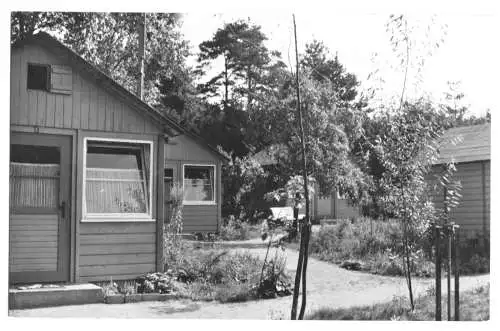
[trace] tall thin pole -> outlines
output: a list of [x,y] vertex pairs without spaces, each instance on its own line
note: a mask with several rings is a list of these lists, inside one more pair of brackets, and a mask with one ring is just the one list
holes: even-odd
[[145,41],[146,27],[145,29],[146,23],[146,13],[142,13],[139,22],[138,32],[139,40],[139,80],[137,86],[137,92],[136,94],[138,98],[143,99],[144,85],[144,72],[145,50]]
[[301,313],[299,318],[303,318],[303,313],[305,309],[306,299],[306,280],[305,280],[307,264],[307,258],[304,257],[308,252],[307,246],[308,244],[308,231],[304,228],[310,225],[309,214],[309,196],[307,171],[306,148],[304,128],[303,121],[303,117],[300,98],[299,61],[297,43],[297,33],[296,28],[295,15],[293,15],[294,34],[295,42],[296,70],[296,84],[297,106],[297,110],[299,121],[299,127],[301,140],[302,164],[304,191],[304,195],[306,206],[306,216],[302,223],[301,241],[299,253],[299,257],[297,266],[291,316],[292,320],[296,319],[297,306],[298,300],[298,292],[302,275],[303,280]]
[[455,287],[454,291],[455,295],[454,297],[455,301],[454,305],[455,313],[455,321],[459,321],[460,319],[460,314],[459,313],[460,309],[459,307],[460,303],[459,284],[459,251],[460,239],[459,232],[459,228],[458,226],[455,230],[454,235],[454,277]]
[[441,242],[440,243],[441,227],[437,225],[435,227],[435,243],[436,247],[435,252],[436,253],[435,260],[435,274],[436,280],[435,278],[436,284],[435,283],[436,294],[435,321],[441,321],[441,252],[440,248]]

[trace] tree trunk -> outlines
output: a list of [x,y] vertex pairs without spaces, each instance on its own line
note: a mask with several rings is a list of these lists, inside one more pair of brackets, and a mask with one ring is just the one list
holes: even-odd
[[308,260],[308,250],[311,231],[311,224],[307,223],[308,224],[304,224],[304,254],[304,260],[302,268],[302,298],[301,307],[298,320],[303,320],[304,315],[305,311],[307,298],[306,299],[307,289],[307,278],[306,276]]
[[225,88],[224,107],[227,107],[228,101],[228,84],[229,86],[228,77],[228,71],[227,58],[225,54],[224,56],[224,74],[225,80],[224,82]]

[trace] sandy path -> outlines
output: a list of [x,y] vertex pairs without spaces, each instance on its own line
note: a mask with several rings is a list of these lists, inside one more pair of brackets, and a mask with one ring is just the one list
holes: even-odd
[[[227,304],[207,302],[194,302],[190,300],[180,300],[168,302],[146,302],[130,304],[116,305],[97,304],[89,305],[57,307],[10,311],[10,316],[57,317],[114,317],[137,318],[180,318],[229,319],[259,319],[282,318],[288,319],[292,301],[292,296],[282,298]],[[370,304],[391,300],[394,296],[407,295],[407,290],[405,280],[399,277],[388,277],[359,272],[348,271],[335,265],[309,258],[307,283],[308,301],[306,312],[326,306],[333,308]],[[470,289],[489,282],[489,274],[480,276],[464,277],[460,278],[461,290]],[[422,293],[434,283],[433,279],[414,279],[415,294]],[[294,270],[296,266],[298,255],[296,251],[287,248],[287,269]],[[234,250],[247,250],[263,258],[265,254],[265,248],[239,248],[234,245]],[[244,247],[257,247],[253,245],[244,245]],[[446,287],[443,281],[443,292]]]

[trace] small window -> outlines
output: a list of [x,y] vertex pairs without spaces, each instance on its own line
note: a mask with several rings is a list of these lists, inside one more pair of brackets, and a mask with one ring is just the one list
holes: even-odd
[[114,216],[118,217],[135,216],[151,217],[151,143],[88,140],[86,146],[85,185],[85,215],[90,216]]
[[215,204],[215,166],[211,165],[184,165],[184,204]]
[[28,64],[28,68],[27,87],[28,89],[37,90],[43,90],[48,91],[49,73],[49,67],[46,65],[42,65]]

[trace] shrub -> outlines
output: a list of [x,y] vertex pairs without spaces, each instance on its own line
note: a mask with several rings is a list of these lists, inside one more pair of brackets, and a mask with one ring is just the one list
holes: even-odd
[[[355,220],[340,220],[335,223],[321,226],[320,230],[312,235],[311,239],[310,250],[312,254],[326,261],[337,263],[347,260],[359,260],[363,262],[362,269],[378,274],[396,276],[405,275],[401,255],[402,249],[401,245],[402,237],[401,227],[397,220],[377,221],[366,218],[362,218]],[[421,242],[417,242],[416,250],[413,256],[411,270],[414,275],[429,277],[434,271],[434,265],[425,255],[425,249],[418,249],[426,242],[425,237]]]
[[465,262],[460,263],[460,273],[468,275],[473,274],[484,273],[489,272],[489,266],[490,262],[488,258],[483,256],[479,254],[474,254],[470,259],[463,261]]

